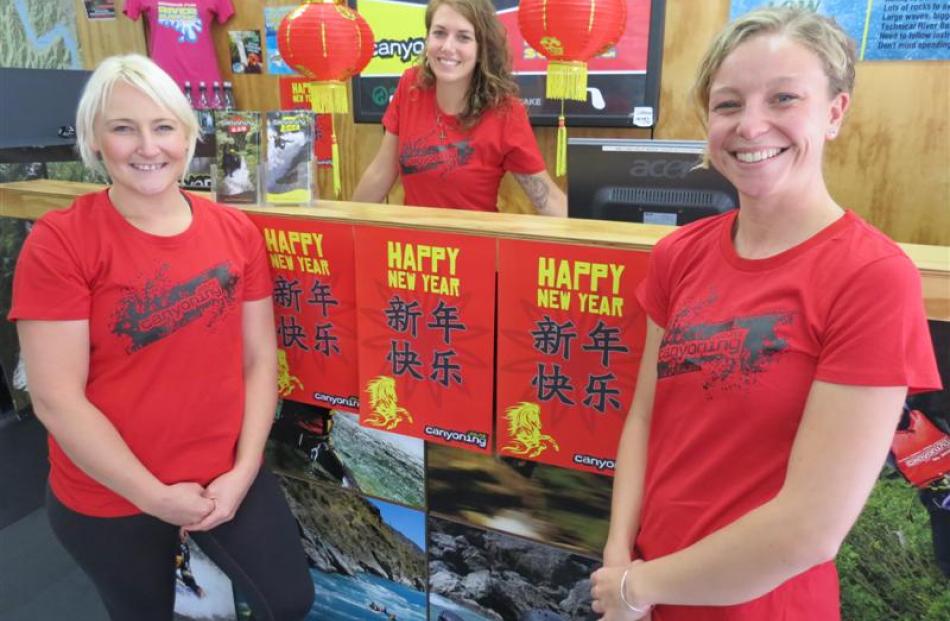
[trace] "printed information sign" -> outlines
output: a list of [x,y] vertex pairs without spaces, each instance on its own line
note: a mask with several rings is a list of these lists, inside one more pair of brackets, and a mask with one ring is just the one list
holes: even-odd
[[499,241],[499,290],[497,398],[496,408],[497,454],[612,475],[620,432],[631,403],[645,335],[645,315],[633,296],[637,285],[645,278],[649,253],[582,246],[507,240]]
[[273,294],[278,352],[278,383],[280,396],[287,399],[355,412],[359,411],[359,394],[357,378],[356,297],[354,262],[353,227],[315,220],[249,214],[251,218],[263,233],[274,282]]
[[360,421],[363,425],[485,453],[491,450],[494,329],[495,239],[432,232],[368,227],[356,227],[356,252],[359,346]]
[[756,8],[777,4],[802,6],[835,18],[841,26],[858,44],[859,60],[874,61],[899,60],[950,60],[950,0],[786,0],[780,3],[775,0],[732,0],[730,20]]

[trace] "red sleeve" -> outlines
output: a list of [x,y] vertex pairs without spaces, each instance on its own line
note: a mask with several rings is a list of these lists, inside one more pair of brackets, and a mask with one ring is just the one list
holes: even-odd
[[216,19],[219,24],[222,24],[228,21],[234,14],[234,8],[231,0],[216,0],[212,8],[212,12],[216,15]]
[[635,291],[636,299],[652,320],[659,326],[665,329],[669,319],[668,314],[670,302],[669,295],[669,261],[668,257],[670,250],[669,245],[662,240],[655,245],[650,254],[646,278],[640,282]]
[[898,254],[871,263],[850,278],[831,308],[816,372],[816,379],[839,384],[883,386],[907,386],[911,393],[940,389],[940,383],[923,305],[919,271],[905,255]]
[[41,219],[35,223],[21,250],[14,275],[12,306],[7,318],[12,321],[21,319],[36,320],[73,320],[88,319],[90,314],[90,286],[83,272],[81,261],[69,235]]
[[144,6],[142,0],[126,0],[124,5],[123,12],[130,20],[138,20],[143,12],[147,12],[148,8]]
[[395,92],[387,107],[382,120],[382,124],[385,130],[394,135],[399,135],[399,107],[401,98],[403,91],[408,85],[411,69],[403,73],[400,79]]
[[518,98],[511,98],[508,108],[505,112],[505,126],[502,138],[504,142],[505,155],[502,167],[507,171],[517,174],[534,174],[545,171],[546,167],[544,160],[541,154],[524,106]]
[[248,260],[245,269],[244,301],[253,301],[265,298],[272,294],[273,284],[265,246],[262,233],[249,218],[242,214],[247,238]]

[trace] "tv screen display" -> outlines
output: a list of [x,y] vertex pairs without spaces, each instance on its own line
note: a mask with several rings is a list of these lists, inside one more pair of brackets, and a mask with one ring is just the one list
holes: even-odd
[[[588,62],[588,85],[586,101],[566,101],[564,108],[568,126],[652,127],[656,121],[663,38],[665,0],[626,0],[627,8],[626,28],[617,45]],[[417,61],[424,48],[425,36],[424,14],[428,0],[350,0],[350,4],[365,18],[375,34],[374,54],[369,64],[352,82],[355,122],[379,122],[403,72]],[[515,76],[531,122],[536,125],[556,125],[562,102],[545,98],[545,72],[548,61],[525,42],[518,27],[518,0],[493,0],[499,18],[506,28]]]
[[738,197],[733,185],[714,169],[699,167],[704,147],[702,141],[674,141],[570,138],[567,148],[569,217],[668,225],[682,225],[707,216],[719,214],[738,207]]

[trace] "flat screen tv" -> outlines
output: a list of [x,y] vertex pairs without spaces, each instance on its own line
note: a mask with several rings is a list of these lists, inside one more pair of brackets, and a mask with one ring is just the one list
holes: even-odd
[[738,207],[738,197],[733,185],[714,169],[699,167],[704,146],[703,141],[678,141],[571,138],[568,142],[568,217],[668,225],[683,225],[703,217],[722,213]]

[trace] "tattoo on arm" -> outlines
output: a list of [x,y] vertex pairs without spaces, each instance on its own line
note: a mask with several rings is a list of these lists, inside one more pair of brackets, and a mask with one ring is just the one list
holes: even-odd
[[539,175],[521,174],[514,174],[515,179],[517,180],[536,209],[540,212],[544,212],[547,205],[549,194],[549,189],[547,183]]

